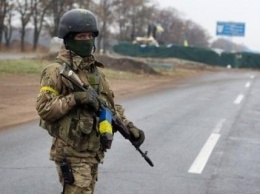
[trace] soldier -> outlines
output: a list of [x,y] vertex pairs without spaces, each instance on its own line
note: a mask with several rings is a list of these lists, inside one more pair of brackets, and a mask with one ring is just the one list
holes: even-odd
[[[56,163],[60,181],[63,185],[63,193],[70,194],[93,194],[96,180],[97,180],[98,164],[103,162],[104,154],[107,148],[106,141],[101,141],[102,131],[101,133],[98,126],[99,120],[98,113],[100,109],[100,101],[104,102],[115,114],[119,116],[128,129],[133,139],[132,143],[138,147],[144,142],[144,132],[136,127],[124,115],[124,110],[122,106],[114,104],[114,94],[104,74],[100,69],[104,67],[102,63],[96,61],[92,54],[95,50],[94,42],[99,33],[95,17],[89,10],[81,9],[74,9],[65,13],[61,18],[58,31],[58,37],[63,39],[64,44],[54,62],[46,67],[43,71],[41,77],[41,87],[37,98],[36,109],[40,117],[40,126],[48,131],[53,138],[50,154],[50,159]],[[89,89],[85,91],[79,91],[71,82],[60,75],[61,70],[64,65],[70,70],[77,75],[84,84],[89,85]],[[95,97],[98,93],[98,99]],[[113,134],[115,131],[109,132]]]

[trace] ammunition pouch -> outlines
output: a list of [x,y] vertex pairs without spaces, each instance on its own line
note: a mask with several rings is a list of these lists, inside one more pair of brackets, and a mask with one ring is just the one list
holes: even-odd
[[72,110],[66,115],[62,118],[56,121],[52,122],[41,120],[40,125],[40,126],[44,128],[48,131],[50,135],[54,137],[59,138],[75,149],[75,150],[80,152],[88,150],[92,151],[96,151],[100,150],[100,137],[97,131],[96,130],[96,120],[95,116],[89,114],[85,111],[81,111],[80,114],[74,113],[76,112]]

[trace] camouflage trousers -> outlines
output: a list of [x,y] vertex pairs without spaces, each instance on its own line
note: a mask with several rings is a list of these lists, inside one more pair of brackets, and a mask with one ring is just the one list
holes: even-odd
[[[74,183],[70,185],[71,184],[66,184],[65,189],[65,194],[92,194],[94,193],[94,189],[97,178],[98,170],[98,164],[87,163],[85,162],[81,162],[73,163],[75,162],[70,162],[74,178]],[[63,177],[61,171],[59,162],[55,162],[59,177],[59,179],[63,187]]]

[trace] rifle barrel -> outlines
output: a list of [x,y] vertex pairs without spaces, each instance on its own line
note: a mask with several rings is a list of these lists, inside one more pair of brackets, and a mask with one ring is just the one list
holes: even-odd
[[150,158],[149,158],[147,154],[148,154],[147,150],[145,153],[138,147],[136,147],[137,151],[142,155],[149,165],[153,167],[154,165]]

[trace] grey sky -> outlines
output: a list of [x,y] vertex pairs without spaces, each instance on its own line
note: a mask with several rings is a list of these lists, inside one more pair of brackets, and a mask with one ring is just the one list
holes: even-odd
[[[233,22],[244,22],[246,27],[245,28],[245,37],[233,37],[229,39],[235,42],[244,44],[252,50],[260,51],[260,24],[257,18],[259,18],[260,14],[260,0],[152,0],[159,4],[161,8],[172,7],[178,10],[181,14],[184,19],[190,19],[200,25],[206,30],[212,38],[212,40],[221,37],[216,35],[216,21]],[[229,37],[220,36],[226,38]]]

